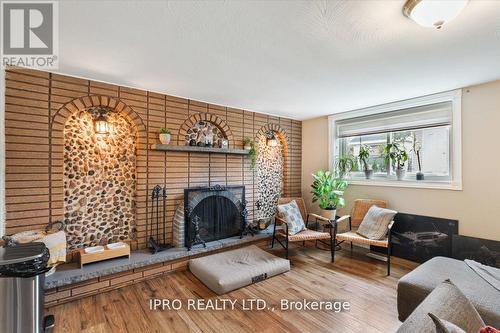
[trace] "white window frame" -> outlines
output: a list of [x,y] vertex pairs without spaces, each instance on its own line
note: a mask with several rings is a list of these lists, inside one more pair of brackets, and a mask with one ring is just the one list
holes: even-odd
[[336,149],[336,121],[352,118],[382,113],[415,107],[443,102],[452,102],[452,108],[451,141],[450,140],[452,158],[451,163],[451,180],[446,182],[406,180],[380,179],[363,180],[357,179],[348,180],[350,184],[357,185],[379,186],[419,188],[454,190],[462,190],[462,140],[461,135],[462,131],[461,118],[462,114],[461,110],[462,92],[461,88],[453,91],[444,92],[426,96],[365,108],[331,115],[328,119],[329,125],[329,166],[330,170],[334,169]]

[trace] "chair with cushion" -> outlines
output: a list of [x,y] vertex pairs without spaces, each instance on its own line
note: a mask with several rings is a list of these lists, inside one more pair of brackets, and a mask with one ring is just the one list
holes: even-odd
[[[393,222],[390,212],[397,213],[393,211],[385,210],[387,203],[381,200],[361,199],[354,200],[355,201],[350,215],[345,215],[336,220],[337,224],[348,219],[349,223],[349,231],[341,233],[337,233],[337,228],[334,229],[335,237],[339,244],[343,242],[350,242],[351,250],[354,243],[387,248],[387,275],[390,275],[391,234],[390,232]],[[391,218],[386,223],[382,223],[379,232],[379,237],[367,237],[361,233],[359,229],[372,206],[376,206],[384,210],[382,219],[387,218]]]
[[[303,198],[281,198],[278,202],[278,213],[275,218],[272,240],[272,248],[276,240],[286,251],[286,258],[288,259],[289,242],[301,242],[305,245],[305,241],[314,240],[330,240],[332,259],[332,263],[334,258],[334,242],[335,238],[332,229],[332,221],[325,217],[311,213],[307,213],[305,204]],[[308,224],[313,220],[318,223],[330,225],[329,232],[322,232],[308,229]]]

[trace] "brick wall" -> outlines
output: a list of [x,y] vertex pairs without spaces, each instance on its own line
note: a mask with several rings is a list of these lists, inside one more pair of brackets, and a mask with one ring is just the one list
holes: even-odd
[[140,90],[56,74],[24,69],[8,69],[5,74],[6,92],[5,113],[6,151],[6,233],[11,234],[16,232],[44,227],[50,221],[62,220],[63,216],[63,130],[65,121],[72,113],[89,106],[106,105],[127,115],[138,130],[137,157],[137,203],[136,220],[139,246],[144,245],[148,206],[148,194],[157,183],[166,186],[169,195],[167,203],[167,230],[171,239],[173,214],[185,187],[220,184],[244,184],[246,188],[250,220],[254,216],[257,187],[249,159],[242,156],[218,154],[175,152],[163,152],[149,149],[149,145],[158,143],[157,131],[161,126],[172,129],[172,144],[185,144],[182,135],[186,121],[197,114],[205,117],[216,116],[227,124],[232,136],[230,147],[242,148],[244,137],[254,137],[265,128],[274,128],[282,132],[287,139],[287,154],[284,179],[284,195],[300,196],[301,172],[301,122],[283,118]]

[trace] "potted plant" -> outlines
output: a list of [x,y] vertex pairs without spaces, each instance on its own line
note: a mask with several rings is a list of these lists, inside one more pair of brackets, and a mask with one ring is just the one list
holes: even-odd
[[397,180],[403,180],[405,176],[406,172],[405,168],[405,164],[408,159],[408,155],[406,151],[399,144],[395,143],[390,143],[385,146],[384,150],[386,162],[388,165],[392,161],[396,174]]
[[171,131],[168,129],[164,128],[160,128],[159,131],[159,139],[162,144],[169,144],[171,139]]
[[370,155],[370,149],[367,145],[362,145],[359,152],[358,157],[360,160],[364,170],[366,180],[367,179],[371,179],[373,175],[373,171],[372,166],[368,163],[368,159]]
[[415,153],[417,157],[418,167],[419,171],[416,174],[416,180],[419,181],[424,180],[424,174],[422,171],[421,163],[421,159],[420,154],[422,147],[420,143],[416,138],[414,134],[413,139],[413,150]]
[[245,138],[244,139],[244,149],[247,150],[251,150],[252,146],[254,146],[254,142],[251,138],[247,137]]
[[350,172],[353,168],[355,163],[355,158],[351,155],[347,155],[340,157],[336,164],[337,164],[336,173],[338,177],[338,178],[343,179],[347,178]]
[[344,201],[343,194],[348,185],[346,181],[337,177],[329,171],[321,170],[312,175],[314,180],[311,186],[312,200],[314,202],[319,202],[319,205],[322,210],[322,215],[330,219],[335,219],[336,213],[336,208],[344,206]]

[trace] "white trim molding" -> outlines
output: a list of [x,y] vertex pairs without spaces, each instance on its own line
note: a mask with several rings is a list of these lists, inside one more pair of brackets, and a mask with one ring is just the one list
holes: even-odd
[[459,89],[451,91],[445,92],[435,94],[376,106],[330,115],[328,119],[329,143],[328,141],[329,163],[330,170],[334,169],[337,138],[336,129],[336,121],[358,117],[394,111],[443,102],[452,102],[451,148],[452,162],[452,174],[451,181],[447,182],[413,181],[399,181],[387,179],[359,180],[350,180],[349,183],[353,185],[383,186],[434,189],[457,190],[462,190],[462,112],[461,108],[462,100],[462,90]]

